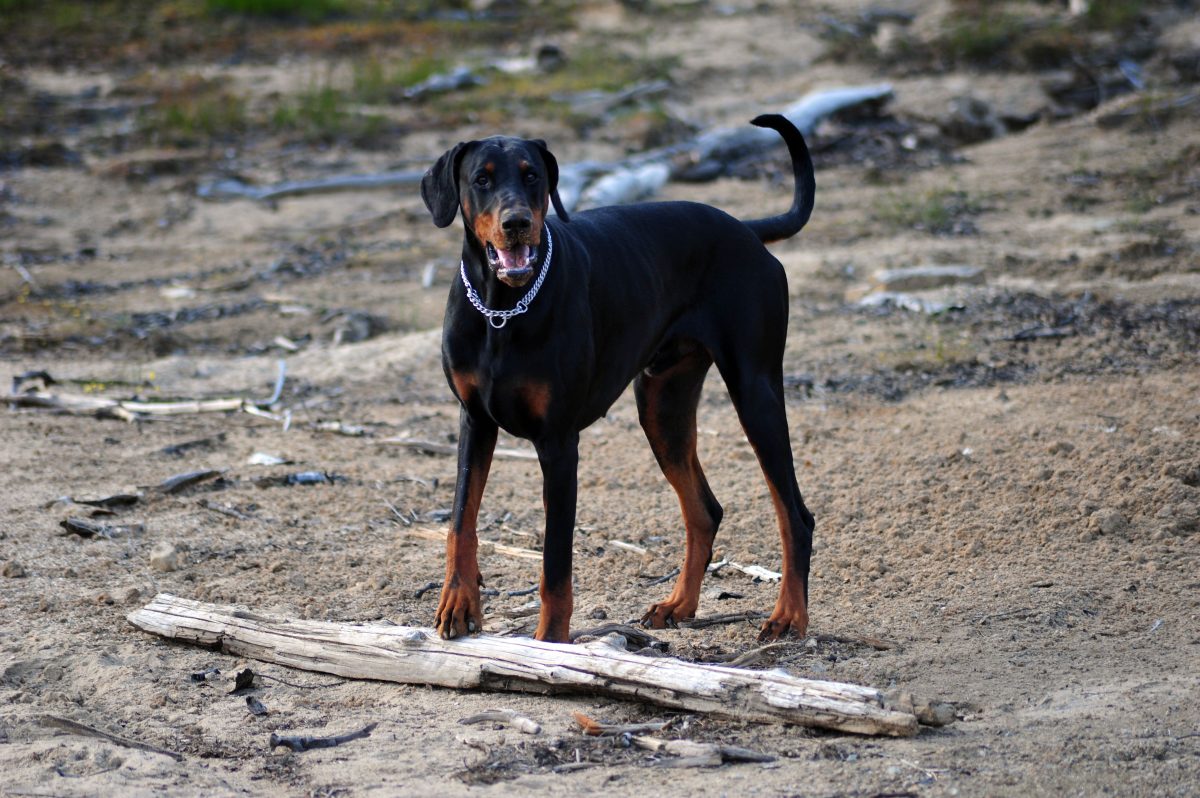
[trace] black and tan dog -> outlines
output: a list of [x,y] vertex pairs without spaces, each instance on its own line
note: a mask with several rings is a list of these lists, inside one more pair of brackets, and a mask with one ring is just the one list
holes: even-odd
[[[420,191],[437,227],[450,226],[460,208],[465,226],[460,275],[450,290],[443,328],[443,368],[461,409],[457,480],[444,584],[434,625],[446,639],[480,630],[481,615],[476,523],[499,428],[533,442],[541,464],[546,521],[538,640],[567,641],[572,610],[572,540],[575,523],[579,432],[601,417],[633,380],[640,421],[663,473],[678,495],[686,528],[686,555],[672,595],[648,609],[642,622],[656,628],[693,617],[723,511],[709,487],[696,454],[696,410],[706,373],[715,362],[765,475],[779,523],[784,555],[780,596],[759,637],[772,640],[790,631],[803,636],[808,625],[807,593],[813,522],[796,483],[782,385],[782,361],[788,313],[788,293],[783,268],[763,245],[796,234],[807,221],[813,207],[814,171],[803,137],[783,116],[763,115],[753,124],[777,130],[789,146],[796,184],[792,208],[783,215],[743,222],[713,207],[689,202],[668,202],[597,208],[568,217],[557,195],[558,163],[542,141],[500,137],[461,143],[446,152],[424,176]],[[558,217],[546,219],[552,202]]]

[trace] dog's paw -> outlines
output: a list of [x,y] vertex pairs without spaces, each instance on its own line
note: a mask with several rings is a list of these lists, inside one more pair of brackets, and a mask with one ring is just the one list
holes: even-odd
[[482,628],[482,617],[479,584],[479,579],[467,579],[451,578],[443,587],[434,624],[435,628],[443,639],[450,639],[479,632]]
[[680,622],[695,618],[696,602],[692,602],[690,608],[686,602],[669,600],[652,605],[640,620],[642,627],[658,629],[677,627]]
[[773,613],[763,625],[757,639],[762,642],[771,642],[790,635],[800,638],[806,637],[808,622],[808,614],[805,606],[787,608],[777,605]]

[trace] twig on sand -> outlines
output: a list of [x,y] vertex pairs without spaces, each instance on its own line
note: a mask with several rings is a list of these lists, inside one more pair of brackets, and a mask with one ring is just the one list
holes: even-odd
[[236,179],[225,179],[201,185],[196,192],[201,198],[212,200],[247,199],[263,202],[271,202],[286,197],[351,190],[357,191],[392,188],[420,183],[424,171],[407,170],[403,171],[360,175],[338,175],[310,180],[287,181],[265,186],[255,186]]
[[888,651],[896,648],[896,643],[872,636],[844,633],[840,634],[817,634],[812,637],[818,642],[830,642],[848,644],[862,644],[879,651]]
[[656,752],[672,754],[681,758],[677,760],[664,760],[661,764],[674,767],[696,767],[717,766],[730,762],[754,762],[763,763],[775,761],[776,757],[738,746],[705,743],[686,740],[667,740],[646,736],[633,736],[630,742],[637,747]]
[[717,615],[704,618],[695,618],[679,622],[679,626],[685,628],[704,628],[719,625],[756,621],[766,617],[766,613],[757,611],[742,612]]
[[371,723],[361,729],[347,734],[325,737],[299,736],[283,736],[272,732],[269,741],[270,750],[280,747],[286,747],[295,753],[314,749],[335,747],[344,743],[363,738],[369,737],[371,733],[376,727],[377,723]]
[[523,733],[533,735],[539,734],[542,729],[540,724],[528,717],[511,710],[484,710],[486,711],[459,720],[460,724],[469,725],[481,723],[496,723],[514,728]]
[[52,715],[43,715],[40,720],[42,725],[58,729],[73,734],[101,739],[125,747],[168,756],[177,761],[184,761],[182,754],[142,742],[121,737],[69,719]]
[[634,724],[607,724],[597,721],[578,711],[573,711],[572,716],[584,734],[591,736],[619,736],[625,734],[637,734],[647,732],[656,732],[666,730],[671,725],[671,721],[638,723]]
[[281,360],[273,394],[266,402],[243,398],[195,399],[174,401],[119,400],[105,397],[52,393],[45,391],[12,392],[0,400],[14,407],[45,408],[72,415],[89,415],[99,418],[114,418],[127,421],[140,420],[153,417],[239,411],[285,424],[290,422],[290,412],[280,415],[269,410],[279,399],[286,376],[286,364]]
[[747,667],[753,664],[756,664],[762,660],[769,654],[789,648],[796,645],[796,641],[781,641],[768,644],[751,650],[744,653],[729,661],[727,664],[732,667]]
[[[542,552],[485,540],[480,540],[478,545],[481,553],[492,551],[498,554],[517,558],[541,561],[543,557]],[[403,530],[406,534],[420,539],[441,542],[446,541],[446,532],[425,527],[411,526]]]
[[[426,440],[396,437],[377,440],[376,443],[382,445],[392,445],[415,449],[427,454],[451,456],[457,455],[458,449],[456,445],[440,443]],[[493,459],[507,459],[536,461],[538,457],[535,451],[524,449],[519,449],[503,447],[497,447],[493,454]]]

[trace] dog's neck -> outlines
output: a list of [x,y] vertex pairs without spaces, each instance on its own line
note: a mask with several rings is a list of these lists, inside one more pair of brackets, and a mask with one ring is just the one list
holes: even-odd
[[513,309],[521,299],[528,295],[550,264],[545,249],[547,242],[544,238],[538,260],[531,278],[524,286],[516,287],[505,284],[488,264],[485,248],[469,232],[464,238],[462,254],[462,263],[471,287],[476,291],[481,301],[487,308],[500,311]]

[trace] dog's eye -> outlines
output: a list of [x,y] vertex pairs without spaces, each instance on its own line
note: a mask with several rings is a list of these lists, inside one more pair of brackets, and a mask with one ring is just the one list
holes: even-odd
[[533,185],[537,183],[539,178],[538,173],[531,171],[525,173],[524,178],[525,183],[529,185]]
[[477,188],[484,189],[488,188],[491,182],[490,177],[486,174],[478,174],[474,180],[474,184]]

